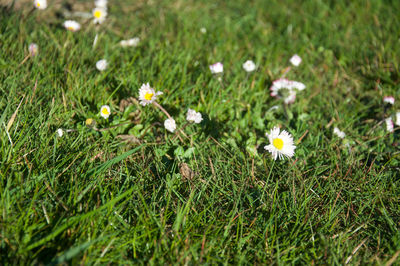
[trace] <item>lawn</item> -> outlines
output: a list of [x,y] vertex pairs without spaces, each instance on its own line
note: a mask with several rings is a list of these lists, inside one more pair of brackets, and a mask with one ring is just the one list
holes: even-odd
[[[97,26],[92,20],[93,1],[49,1],[45,10],[35,9],[30,1],[1,1],[0,17],[0,264],[251,264],[397,264],[400,258],[400,119],[396,113],[400,111],[400,50],[399,27],[400,1],[358,0],[305,1],[285,0],[224,1],[220,0],[109,1],[107,18]],[[294,157],[277,160],[264,147],[271,144],[267,135],[275,126],[290,133],[296,146]],[[285,103],[285,98],[270,96],[273,82],[283,77],[306,85],[291,103]],[[138,91],[146,82],[157,92],[162,92],[152,104],[143,105]],[[186,122],[188,107],[201,113],[203,119],[200,123]],[[77,20],[82,28],[75,32],[65,30],[64,20]],[[160,107],[176,121],[176,129],[171,132],[163,126],[167,116]],[[256,70],[247,73],[242,66],[247,59],[255,62]],[[212,74],[209,66],[219,62],[223,63],[223,73]],[[122,47],[121,42],[136,37],[140,39],[137,45]],[[95,63],[102,59],[108,60],[107,68],[99,72]],[[289,60],[296,54],[303,60],[297,67]],[[107,118],[100,111],[105,104],[111,109]],[[38,44],[36,54],[29,51],[30,43]],[[335,127],[346,135],[334,134]]]

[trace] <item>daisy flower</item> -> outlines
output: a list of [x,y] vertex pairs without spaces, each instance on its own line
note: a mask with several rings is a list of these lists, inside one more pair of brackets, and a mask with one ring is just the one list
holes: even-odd
[[251,72],[255,70],[256,68],[256,66],[254,62],[250,60],[248,60],[242,65],[244,70],[247,72]]
[[100,111],[100,115],[105,119],[106,119],[110,116],[111,112],[110,107],[107,105],[103,105],[102,107],[101,105]]
[[387,131],[392,132],[394,131],[394,126],[393,121],[391,117],[385,119],[386,127]]
[[289,90],[291,90],[295,89],[300,91],[305,89],[306,87],[303,83],[295,81],[292,81],[282,78],[274,81],[270,89],[271,91],[271,96],[277,96],[280,89],[284,89],[285,88]]
[[200,32],[203,34],[207,33],[207,31],[205,27],[201,27],[203,28],[200,28]]
[[64,22],[63,25],[66,29],[70,31],[75,32],[79,30],[80,30],[81,26],[78,22],[72,20],[68,20]]
[[152,88],[150,86],[148,82],[147,84],[143,84],[139,90],[139,96],[140,104],[144,106],[145,106],[152,103],[156,100],[159,95],[163,94],[163,93],[159,91],[157,92]]
[[103,59],[96,62],[96,67],[99,71],[103,71],[107,68],[108,64],[107,60],[105,59]]
[[186,120],[190,122],[193,122],[198,124],[199,123],[203,120],[202,116],[200,112],[196,112],[196,111],[189,108],[186,116]]
[[214,64],[209,66],[210,70],[212,73],[213,74],[223,73],[223,64],[219,62],[218,62]]
[[297,67],[298,66],[299,66],[302,61],[301,57],[296,54],[294,55],[290,58],[290,62],[292,65]]
[[285,98],[284,97],[284,102],[288,104],[289,103],[293,103],[296,97],[297,90],[299,91],[304,90],[306,86],[303,83],[295,81],[291,81],[286,79],[279,79],[274,81],[271,87],[270,86],[271,93],[270,95],[274,97],[281,98],[281,90],[284,89],[288,90],[288,92]]
[[165,119],[164,124],[165,128],[172,133],[176,130],[176,124],[174,119],[172,118],[170,118],[166,120]]
[[333,131],[334,134],[338,136],[338,137],[343,139],[346,135],[344,132],[339,129],[340,128],[335,127]]
[[93,17],[94,15],[94,21],[92,21],[96,24],[100,24],[104,22],[106,18],[107,14],[107,12],[106,8],[101,7],[97,7],[92,10]]
[[47,8],[47,0],[34,0],[33,3],[34,3],[34,7],[38,9],[43,10]]
[[36,43],[33,43],[29,44],[29,49],[28,47],[29,52],[32,57],[36,56],[38,53],[38,49],[39,49],[37,44]]
[[392,96],[385,96],[383,99],[384,103],[388,103],[392,105],[394,104],[395,100],[396,99]]
[[266,133],[267,136],[269,140],[270,144],[264,147],[265,150],[269,151],[272,155],[273,159],[276,160],[277,158],[282,159],[286,158],[285,157],[289,158],[293,156],[294,155],[294,151],[296,147],[293,143],[293,139],[291,135],[287,131],[283,130],[281,133],[279,127],[275,127],[271,130],[270,134]]
[[400,126],[400,112],[397,112],[396,115],[396,123],[394,123],[398,126]]
[[139,42],[140,42],[140,38],[139,37],[135,37],[127,40],[124,40],[120,41],[120,45],[123,47],[128,47],[132,46],[134,47],[138,46]]

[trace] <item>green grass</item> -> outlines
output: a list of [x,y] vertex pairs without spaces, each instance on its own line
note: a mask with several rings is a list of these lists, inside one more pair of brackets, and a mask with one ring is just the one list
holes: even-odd
[[[2,8],[0,27],[0,159],[0,264],[76,263],[167,264],[289,264],[380,264],[395,262],[400,250],[400,227],[399,130],[389,134],[382,120],[400,110],[400,76],[399,1],[332,1],[263,1],[197,1],[110,1],[109,19],[97,29],[88,21],[78,33],[67,32],[61,27],[63,7],[51,6],[46,10],[30,12],[31,4],[25,9]],[[199,125],[189,125],[184,130],[189,138],[176,138],[162,127],[165,115],[152,106],[143,107],[134,101],[125,109],[118,108],[122,100],[138,96],[138,87],[147,82],[164,93],[158,101],[175,119],[179,127],[184,124],[187,107],[203,113],[204,121]],[[272,81],[279,78],[295,52],[303,58],[302,64],[288,73],[287,78],[305,83],[307,87],[288,108],[286,116],[282,109],[270,110],[273,105],[281,106],[280,100],[270,97],[269,91]],[[298,144],[294,159],[274,162],[263,147],[268,141],[264,133],[278,125],[290,132]],[[207,66],[218,61],[225,63],[222,85],[210,72]],[[142,41],[137,48],[120,48],[118,42],[138,35]],[[39,56],[24,61],[31,41],[39,44]],[[249,76],[241,67],[248,58],[254,60],[259,68]],[[97,128],[107,128],[126,122],[130,123],[99,132],[84,125],[87,118],[95,118]],[[111,105],[112,114],[107,122],[99,116],[99,107],[104,104]],[[105,72],[96,71],[95,62],[105,57],[111,64]],[[383,108],[382,97],[391,94],[396,98],[395,106]],[[331,133],[336,125],[348,135],[342,140]],[[118,135],[130,135],[140,140],[135,142],[123,141]],[[57,128],[74,130],[59,138],[56,133]],[[192,171],[191,179],[181,171],[186,164]],[[95,49],[91,47],[97,30],[100,38]],[[92,4],[87,2],[85,11],[90,11]],[[208,29],[206,35],[200,32],[201,27]]]

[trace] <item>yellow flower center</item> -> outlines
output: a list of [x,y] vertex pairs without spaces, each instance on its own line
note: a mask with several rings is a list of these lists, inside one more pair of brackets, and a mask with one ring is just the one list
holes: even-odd
[[108,108],[104,108],[101,110],[102,114],[107,115],[109,115],[110,114],[108,110],[106,109]]
[[87,118],[85,122],[87,126],[91,125],[93,123],[93,119],[92,118],[88,118],[88,120]]
[[154,94],[152,93],[146,93],[144,97],[146,100],[150,101],[152,98]]
[[98,10],[94,12],[94,17],[99,18],[101,17],[101,11]]
[[281,150],[282,149],[284,144],[283,140],[279,138],[275,138],[273,141],[273,143],[272,143],[274,147],[275,147],[279,150]]
[[40,7],[40,3],[38,1],[37,6],[38,7]]
[[74,31],[74,27],[70,26],[68,26],[67,29],[71,31]]

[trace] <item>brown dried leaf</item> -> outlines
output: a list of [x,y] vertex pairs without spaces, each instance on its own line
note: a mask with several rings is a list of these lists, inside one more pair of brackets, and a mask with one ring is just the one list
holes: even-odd
[[130,97],[126,99],[123,99],[120,101],[119,108],[121,112],[125,112],[124,111],[128,106],[133,105],[138,105],[139,103],[134,97]]
[[192,180],[195,176],[195,174],[193,170],[185,163],[181,163],[179,166],[180,170],[180,174],[181,174],[183,179],[186,180]]
[[132,135],[117,135],[116,138],[118,138],[129,143],[140,144],[141,142],[138,138]]

